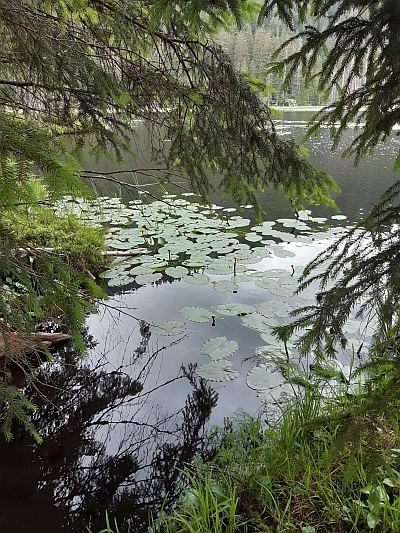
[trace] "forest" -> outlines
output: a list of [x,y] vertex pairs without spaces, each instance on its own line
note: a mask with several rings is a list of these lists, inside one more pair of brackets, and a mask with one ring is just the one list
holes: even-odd
[[[3,459],[0,524],[13,528],[8,507],[15,494],[24,494],[32,512],[14,519],[18,531],[97,531],[226,532],[396,531],[400,522],[399,397],[399,181],[395,178],[362,218],[339,227],[339,187],[324,165],[315,164],[303,143],[328,134],[330,151],[361,165],[387,146],[392,150],[385,161],[395,172],[400,165],[400,151],[395,136],[400,122],[399,93],[400,6],[396,0],[190,0],[45,0],[0,0],[0,25],[3,45],[0,55],[0,293],[1,423]],[[226,417],[210,432],[204,431],[231,380],[247,383],[246,394],[259,403],[258,414]],[[283,134],[286,124],[274,108],[316,107],[301,138]],[[147,401],[171,383],[177,390],[185,382],[183,406],[172,405],[175,417],[162,410],[164,399]],[[177,371],[159,384],[163,354],[180,356],[188,355]],[[270,220],[263,194],[275,194],[291,215]],[[298,264],[296,254],[305,243],[319,252],[304,264]],[[253,368],[234,369],[235,352]],[[201,365],[192,352],[197,342],[200,355],[211,359]],[[263,303],[247,297],[264,291],[269,295]],[[54,520],[42,524],[41,505]],[[56,352],[49,338],[68,343]],[[109,195],[96,194],[106,184],[115,187]],[[239,319],[248,332],[237,340]],[[147,149],[152,154],[144,166],[141,157]],[[273,267],[262,270],[263,261],[275,261]],[[27,465],[29,474],[24,480],[21,465]],[[346,349],[351,363],[340,360]],[[352,335],[364,328],[366,338]],[[118,347],[122,360],[112,359]],[[211,326],[213,337],[200,328]],[[125,313],[129,326],[118,321]]]

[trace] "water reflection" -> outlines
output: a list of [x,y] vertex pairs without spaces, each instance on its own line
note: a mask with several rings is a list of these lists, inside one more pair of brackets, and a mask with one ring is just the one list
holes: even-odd
[[[342,194],[333,196],[343,214],[348,216],[351,223],[360,221],[363,216],[360,210],[367,214],[383,193],[397,178],[393,166],[400,147],[400,140],[395,131],[386,143],[377,146],[373,155],[364,157],[356,168],[353,164],[353,159],[344,158],[340,155],[353,142],[356,132],[353,128],[349,128],[343,135],[337,149],[332,153],[332,143],[328,129],[321,129],[319,136],[309,139],[305,144],[309,152],[309,159],[312,165],[331,174],[342,190]],[[138,156],[134,159],[128,157],[123,172],[116,163],[108,160],[96,161],[89,154],[89,150],[83,155],[83,166],[88,172],[89,183],[101,194],[120,195],[125,202],[137,198],[137,186],[150,192],[148,198],[153,194],[158,197],[165,188],[170,192],[182,193],[189,184],[181,177],[172,176],[168,180],[164,170],[156,165],[152,159],[147,130],[142,123],[138,123],[138,136],[134,141]],[[286,138],[301,142],[307,130],[307,124],[316,111],[299,110],[288,108],[282,111],[281,117],[276,119],[278,130]],[[268,188],[259,197],[261,207],[270,220],[290,215],[291,211],[290,201],[281,194]],[[218,193],[219,178],[210,172],[208,176],[213,188],[212,201],[226,207],[231,207],[231,201]],[[313,206],[313,216],[332,216],[331,210],[324,206]],[[128,183],[129,187],[119,187],[107,179],[111,175]],[[252,216],[251,210],[246,211],[246,216]],[[103,178],[96,178],[96,174],[101,174]]]
[[[117,310],[105,318],[97,317],[89,320],[91,330],[100,342],[96,347],[89,336],[86,343],[92,348],[90,357],[81,361],[68,346],[49,363],[40,368],[37,382],[27,388],[29,397],[39,408],[33,419],[43,438],[43,445],[37,445],[16,426],[12,444],[6,444],[0,440],[0,531],[54,533],[63,530],[82,533],[90,522],[96,532],[104,526],[104,510],[117,517],[121,531],[130,523],[134,532],[146,531],[148,512],[159,509],[165,495],[172,501],[181,476],[177,468],[191,462],[197,453],[206,457],[212,450],[203,438],[203,429],[212,413],[217,424],[240,406],[253,415],[259,407],[260,401],[246,388],[245,377],[252,362],[241,363],[253,357],[255,348],[261,344],[259,332],[241,326],[239,317],[217,317],[217,323],[191,325],[187,342],[160,347],[150,345],[150,334],[144,322],[132,326],[132,319],[121,321]],[[337,201],[351,223],[360,218],[360,208],[367,212],[383,191],[394,179],[390,160],[393,151],[397,151],[399,140],[378,148],[375,155],[354,169],[350,161],[331,153],[328,132],[324,130],[320,137],[309,141],[311,161],[333,175],[344,192]],[[267,298],[261,289],[248,283],[236,294],[227,296],[215,292],[211,286],[192,286],[164,275],[152,286],[139,287],[135,282],[125,287],[121,305],[127,308],[139,307],[140,317],[151,322],[172,319],[180,320],[179,307],[189,305],[208,306],[228,303],[259,303]],[[219,385],[218,394],[194,374],[192,363],[199,360],[199,347],[214,334],[240,341],[241,350],[237,361],[242,375],[228,386]],[[290,201],[271,191],[266,191],[260,200],[270,219],[291,215]],[[287,245],[297,254],[295,259],[266,259],[271,268],[306,263],[318,250],[307,245]],[[283,119],[286,133],[298,138],[304,134],[303,123],[294,122],[305,117],[285,113]],[[91,167],[104,173],[114,170],[109,162],[102,162],[101,168]],[[324,207],[313,208],[313,215],[332,215]],[[136,198],[135,191],[124,189],[125,201]],[[122,290],[110,289],[109,305]],[[351,139],[353,131],[344,134],[342,149]],[[229,200],[213,198],[225,207],[230,206]],[[187,367],[179,370],[182,360]],[[138,160],[132,167],[147,161]],[[141,177],[131,175],[132,182]],[[149,153],[142,150],[143,159]],[[264,268],[261,263],[254,268]]]
[[[130,363],[111,368],[106,354],[94,361],[79,359],[71,348],[66,347],[53,361],[40,369],[37,382],[27,388],[28,396],[39,408],[33,418],[35,424],[43,438],[43,443],[38,445],[18,427],[14,427],[14,441],[9,445],[0,440],[0,531],[40,533],[63,531],[82,533],[89,523],[95,532],[104,527],[105,509],[112,516],[117,516],[121,531],[130,524],[133,532],[147,531],[148,512],[157,512],[167,494],[167,503],[173,500],[176,492],[176,483],[182,481],[179,469],[192,461],[197,454],[206,457],[213,451],[203,437],[203,429],[219,396],[204,381],[195,376],[193,366],[183,367],[168,384],[181,380],[188,384],[189,392],[183,405],[171,413],[152,403],[152,390],[146,388],[146,379],[151,371],[153,359],[160,356],[160,350],[152,354],[148,345],[150,334],[146,325],[141,322],[140,329],[142,338],[138,347],[132,351]],[[160,391],[167,383],[159,383],[153,389]],[[87,337],[88,346],[93,345],[93,340]]]

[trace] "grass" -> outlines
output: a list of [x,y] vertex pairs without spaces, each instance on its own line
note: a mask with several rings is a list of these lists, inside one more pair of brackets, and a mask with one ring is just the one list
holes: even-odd
[[[116,519],[114,519],[114,525],[112,525],[109,517],[107,511],[105,514],[105,522],[106,520],[105,528],[98,532],[99,533],[122,533],[120,530]],[[91,529],[89,528],[87,529],[88,533],[93,533]],[[126,531],[126,533],[130,533],[130,528]]]
[[[199,463],[187,474],[188,488],[182,488],[182,500],[172,512],[162,514],[152,528],[159,533],[276,533],[329,533],[391,532],[400,530],[400,435],[396,410],[390,420],[379,415],[365,415],[364,428],[359,439],[343,440],[344,414],[349,406],[345,404],[322,407],[319,399],[310,395],[283,408],[276,426],[264,427],[260,418],[256,420],[244,415],[237,420],[229,430],[217,429],[215,433],[217,452],[213,460],[207,464]],[[324,411],[325,417],[317,422],[311,422]]]
[[194,476],[189,471],[185,471],[189,482],[189,488],[183,486],[184,497],[180,505],[180,511],[165,519],[161,516],[157,524],[152,526],[154,530],[161,529],[166,533],[178,532],[199,533],[235,533],[242,525],[237,510],[238,499],[236,495],[236,489],[227,476],[218,483],[214,480],[212,471],[200,468]]
[[101,228],[94,228],[84,224],[78,217],[71,215],[61,218],[56,216],[51,208],[39,205],[32,209],[20,208],[17,212],[13,212],[13,216],[9,221],[11,229],[21,241],[32,247],[53,248],[55,253],[61,253],[67,262],[80,271],[88,270],[96,276],[103,268],[107,260],[100,252],[105,249],[105,231]]

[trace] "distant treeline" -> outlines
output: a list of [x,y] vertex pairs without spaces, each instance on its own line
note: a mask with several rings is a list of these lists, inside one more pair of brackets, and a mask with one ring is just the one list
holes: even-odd
[[[229,55],[232,59],[235,67],[240,71],[252,77],[265,81],[270,90],[268,91],[267,98],[269,104],[278,105],[320,105],[326,102],[335,100],[339,87],[333,87],[329,96],[325,96],[317,90],[318,77],[307,87],[300,67],[296,72],[289,87],[285,90],[282,89],[282,80],[277,74],[268,74],[268,67],[271,61],[272,54],[286,41],[295,35],[277,18],[272,17],[260,27],[256,22],[247,23],[241,31],[232,29],[232,32],[222,31],[216,36],[216,41]],[[298,51],[301,47],[301,39],[293,42],[282,51],[278,59],[282,59],[287,56]],[[323,57],[319,57],[313,69],[317,74],[323,63]],[[363,78],[354,79],[355,88],[363,84]],[[320,24],[318,29],[324,29],[324,26]],[[298,31],[304,29],[299,26]]]

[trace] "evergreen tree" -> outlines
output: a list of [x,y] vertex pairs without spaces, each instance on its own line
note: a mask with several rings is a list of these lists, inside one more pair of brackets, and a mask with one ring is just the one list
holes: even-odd
[[[356,123],[357,136],[343,154],[355,156],[355,164],[364,154],[371,154],[379,142],[390,142],[393,127],[400,121],[400,80],[399,76],[400,46],[400,3],[395,0],[266,0],[260,16],[268,17],[274,10],[291,30],[300,23],[306,26],[296,37],[289,39],[277,53],[297,39],[301,41],[301,48],[274,66],[272,71],[287,72],[284,82],[287,87],[300,66],[309,83],[317,80],[320,91],[330,92],[332,85],[336,86],[338,98],[317,113],[310,125],[309,135],[316,134],[322,124],[328,124],[336,148],[343,132],[351,122]],[[327,355],[335,356],[338,346],[346,347],[347,342],[344,326],[351,312],[355,312],[358,317],[377,318],[377,325],[370,353],[376,374],[376,386],[365,401],[361,412],[390,411],[399,399],[398,383],[400,368],[399,348],[400,328],[400,271],[399,267],[400,241],[400,181],[396,181],[384,194],[365,221],[352,229],[309,264],[302,277],[300,290],[317,281],[320,288],[316,304],[304,307],[295,311],[296,321],[275,331],[285,341],[294,333],[300,331],[302,335],[298,343],[301,353],[313,353],[316,358]],[[323,59],[320,69],[314,75],[312,68],[321,55]],[[400,153],[394,162],[394,169],[400,168]],[[352,415],[346,423],[350,431],[354,420]],[[323,266],[323,273],[314,270]]]
[[[12,417],[16,417],[32,429],[26,416],[27,405],[11,384],[7,363],[12,359],[21,365],[20,354],[14,355],[11,331],[28,337],[39,321],[54,320],[57,326],[71,332],[79,343],[79,327],[83,320],[87,299],[96,289],[86,277],[67,266],[61,257],[38,249],[32,250],[9,230],[20,203],[31,209],[37,200],[31,176],[40,175],[51,199],[66,193],[89,194],[80,181],[79,153],[84,145],[90,145],[95,156],[107,155],[121,160],[131,148],[134,120],[141,119],[149,126],[155,154],[168,169],[163,180],[168,181],[172,170],[184,173],[190,186],[207,200],[211,189],[207,176],[210,169],[221,174],[220,188],[231,196],[236,203],[257,203],[256,192],[266,186],[273,186],[302,203],[307,200],[333,204],[328,193],[337,188],[329,176],[311,166],[295,143],[277,137],[270,114],[244,78],[234,70],[226,54],[209,39],[217,29],[228,28],[233,21],[240,27],[245,17],[254,15],[255,4],[246,0],[223,0],[217,3],[206,0],[156,0],[148,2],[130,0],[0,0],[0,29],[2,48],[0,60],[0,276],[3,282],[11,279],[12,291],[7,283],[0,285],[0,330],[5,342],[5,377],[0,387],[0,402],[3,406],[2,432],[9,438]],[[68,155],[62,141],[66,135],[74,147]],[[171,141],[167,149],[159,137],[161,130]]]

